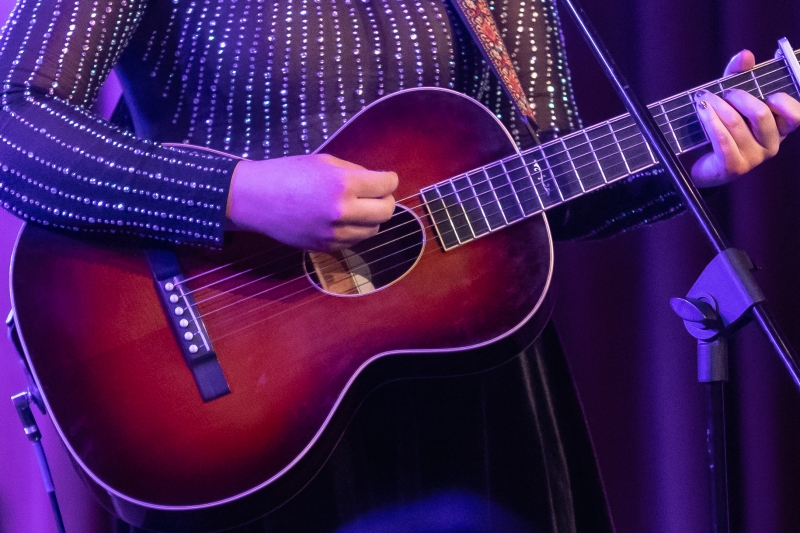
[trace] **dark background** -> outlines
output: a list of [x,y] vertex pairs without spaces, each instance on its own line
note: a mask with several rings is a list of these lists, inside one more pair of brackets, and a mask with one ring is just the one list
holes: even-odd
[[[695,345],[669,307],[669,297],[684,296],[713,254],[692,217],[684,215],[601,242],[559,243],[556,248],[557,305],[555,318],[582,398],[619,533],[649,532],[668,533],[708,531],[708,504],[702,393],[696,381]],[[585,8],[630,83],[645,102],[654,102],[717,78],[730,57],[740,49],[750,48],[760,62],[772,57],[781,36],[800,47],[800,2],[653,0],[584,1]],[[800,520],[800,459],[800,398],[777,356],[754,324],[736,335],[731,355],[731,382],[728,388],[732,531],[745,532],[797,531]],[[777,318],[795,346],[800,346],[799,288],[800,140],[796,134],[784,143],[778,156],[735,183],[716,189],[707,200],[734,246],[745,250],[762,270],[757,276]],[[596,123],[624,110],[562,9],[571,69],[584,123]]]
[[[701,388],[696,381],[695,344],[667,304],[670,297],[684,295],[713,255],[692,218],[687,214],[604,241],[556,243],[556,320],[585,408],[618,533],[688,533],[708,531],[708,490]],[[653,102],[718,78],[729,58],[741,48],[751,48],[760,62],[772,57],[778,38],[785,36],[800,49],[800,2],[752,0],[584,0],[585,8],[630,82],[644,101]],[[737,334],[731,354],[731,381],[728,391],[732,531],[769,533],[796,531],[800,518],[800,395],[761,332],[753,324]],[[800,346],[800,231],[800,133],[785,141],[779,155],[736,183],[718,188],[707,196],[714,214],[723,225],[734,246],[746,250],[761,270],[757,276],[775,314],[794,346]],[[0,533],[55,532],[33,454],[7,397],[25,387],[10,346],[0,341],[0,487]],[[624,112],[623,108],[562,9],[571,71],[585,127]],[[51,428],[43,428],[69,532],[101,532],[105,521],[75,475]],[[0,216],[0,271],[9,259],[19,222],[4,212]],[[6,13],[12,4],[4,0],[0,7]]]

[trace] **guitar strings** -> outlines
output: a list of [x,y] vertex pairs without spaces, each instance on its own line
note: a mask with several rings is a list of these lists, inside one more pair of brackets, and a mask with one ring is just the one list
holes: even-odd
[[[257,269],[263,268],[282,260],[282,257],[278,257],[267,263],[259,265],[248,270],[243,270],[226,278],[221,279],[200,287],[187,292],[190,294],[230,279],[234,277],[239,276]],[[230,267],[259,255],[262,255],[267,252],[261,252],[241,259],[192,276],[184,280],[179,284],[185,284],[190,281],[197,279],[203,276],[220,270],[223,268]],[[519,189],[514,189],[514,192],[505,196],[494,196],[499,202],[520,193],[533,188],[532,184],[531,186]],[[407,207],[410,211],[415,211],[428,205],[427,204],[411,205],[402,204],[404,199],[396,202]],[[402,226],[408,224],[412,224],[417,221],[413,219],[390,228],[393,231]],[[474,198],[479,199],[483,196],[489,196],[493,195],[493,191],[486,191],[488,192],[476,194]],[[446,210],[448,208],[444,208],[437,210],[429,210],[432,215]],[[463,210],[464,214],[468,214],[479,209],[481,207],[468,210]],[[458,191],[441,197],[445,199],[451,196],[455,196]],[[409,200],[418,200],[418,194],[407,198]],[[422,229],[433,229],[434,225],[424,225]],[[635,133],[633,136],[622,138],[620,142],[635,137]],[[455,230],[463,229],[467,226],[455,226]],[[562,176],[556,175],[549,179],[556,179]],[[510,182],[512,185],[520,180],[511,180]],[[361,252],[364,253],[376,249],[377,247]],[[426,216],[424,211],[418,215],[422,217]],[[281,245],[270,248],[272,251]],[[385,231],[390,230],[383,230],[375,236],[379,235]],[[634,128],[632,126],[619,131]],[[198,304],[207,300],[197,301]],[[630,146],[635,148],[638,144]],[[602,160],[605,158],[599,158],[598,161]],[[578,170],[584,167],[577,167]],[[526,176],[521,179],[528,179]],[[612,154],[611,157],[618,154]],[[328,260],[330,262],[336,262]]]
[[[318,289],[315,285],[309,284],[305,284],[303,288],[286,295],[279,299],[263,303],[263,304],[247,311],[238,313],[236,316],[228,315],[222,316],[216,321],[212,320],[206,325],[219,329],[226,329],[227,325],[240,321],[243,316],[263,310],[268,307],[278,304],[285,300],[309,291],[316,291],[318,294],[304,301],[297,303],[268,316],[260,317],[256,321],[245,325],[237,330],[229,331],[223,335],[213,338],[212,342],[218,341],[272,319],[286,312],[295,310],[301,306],[319,299],[330,295]],[[265,291],[247,297],[231,304],[226,307],[231,307],[244,300],[249,300],[264,293],[268,292],[273,289],[265,289]],[[282,283],[279,287],[284,287],[291,283],[305,279],[304,275]],[[420,254],[420,258],[427,254],[439,251],[434,247]],[[363,282],[359,282],[355,286],[356,289],[370,283],[367,279]],[[206,317],[212,313],[204,313],[201,318]],[[376,273],[379,274],[386,271],[385,269]],[[230,319],[226,322],[220,322],[227,319]],[[358,294],[348,295],[355,296]]]
[[[581,184],[579,175],[578,179],[566,182],[559,185],[557,179],[566,175],[570,175],[573,173],[569,171],[558,175],[554,175],[549,178],[544,180],[545,181],[551,180],[556,182],[558,189],[577,183]],[[771,81],[765,84],[761,89],[765,88],[771,84],[773,84],[788,80],[789,82],[788,84],[777,89],[769,89],[767,94],[771,94],[774,92],[778,92],[779,90],[792,85],[791,76],[783,75],[782,77]],[[688,104],[684,104],[670,111],[670,113],[688,108],[690,109],[690,113],[669,120],[673,121],[673,122],[692,115],[696,116],[693,102]],[[612,132],[601,136],[587,143],[581,143],[571,148],[574,150],[593,142],[596,144],[605,137],[612,136],[625,130],[629,128],[628,126],[617,132]],[[691,127],[694,124],[687,124],[680,127],[676,129],[672,129],[672,125],[668,123],[670,128],[674,135],[679,146],[686,136],[678,137],[678,132],[679,130]],[[761,73],[754,79],[764,78],[773,74],[776,72],[783,71],[788,73],[788,69],[784,66],[780,66],[779,68],[766,72]],[[213,272],[222,268],[233,266],[233,264],[227,264],[228,265],[222,265],[209,271],[197,274],[191,278],[184,280],[184,282],[189,281],[189,279],[195,279],[209,273]],[[661,105],[663,110],[663,104],[679,98],[683,98],[685,95],[680,95],[664,101],[654,105],[653,107]],[[601,124],[601,125],[593,127],[588,128],[577,133],[573,135],[578,135],[585,134],[595,128],[599,127],[603,127],[605,124]],[[755,81],[751,78],[748,78],[743,82],[732,86],[729,88],[733,88],[748,84],[752,81]],[[555,152],[546,157],[553,157],[569,152],[566,148],[560,152]],[[591,161],[584,165],[575,168],[577,175],[577,170],[584,168],[588,166],[593,166],[595,162]],[[430,211],[429,215],[434,215],[440,212],[448,210],[446,204],[445,207],[439,210]],[[667,114],[666,110],[664,113],[657,113],[653,115],[656,119]],[[512,156],[500,161],[499,163],[512,160],[519,156]],[[442,195],[442,200],[451,196],[456,196],[458,190],[450,195]],[[619,144],[624,141],[630,138],[635,136],[635,133],[633,136],[620,140],[616,140],[616,144]],[[714,85],[716,83],[720,84],[721,88],[721,83],[725,78],[717,82],[713,82],[705,87]],[[410,199],[413,197],[408,197],[398,201],[397,203],[401,203],[406,200]],[[240,262],[250,259],[249,258],[244,258],[237,261],[234,264]],[[570,138],[570,135],[568,135],[563,138],[558,140],[566,140]],[[635,144],[627,148],[634,148],[639,146],[639,144]],[[544,147],[537,147],[529,151],[534,151]],[[766,66],[770,64],[771,62],[762,65],[761,69]],[[739,73],[731,76],[732,77],[739,76],[743,73]],[[276,247],[266,251],[260,253],[266,253],[278,247]],[[522,189],[515,191],[518,193],[523,191],[527,189]],[[524,165],[528,171],[529,169],[529,164]],[[601,159],[601,158],[596,158],[598,165]],[[512,180],[509,180],[512,185],[516,182]],[[474,196],[478,199],[481,195],[479,194]],[[693,91],[687,91],[686,95],[688,95]],[[527,176],[522,176],[524,177],[520,179],[527,179]],[[463,228],[459,227],[454,229],[458,230]],[[506,197],[501,197],[503,198],[498,198],[499,201]],[[606,124],[609,124],[612,121],[607,121]],[[777,62],[780,60],[773,60],[773,62]],[[551,144],[557,143],[559,141],[555,141]],[[602,169],[599,169],[601,173],[602,173]],[[604,178],[604,181],[609,181]],[[636,127],[634,125],[630,127]],[[415,197],[418,193],[414,195]],[[533,176],[530,177],[533,179]],[[458,201],[455,203],[459,203]],[[413,209],[417,207],[411,208]]]
[[[378,248],[382,246],[390,244],[396,241],[397,240],[404,238],[406,236],[402,236],[395,239],[393,240],[379,245],[363,252],[361,253],[367,253],[367,252]],[[243,273],[239,273],[235,275],[228,278],[225,278],[213,283],[218,283],[229,280],[232,277],[242,274]],[[199,301],[196,303],[198,304],[202,302],[207,301],[214,298],[222,295],[222,293],[215,295],[212,297],[205,300]],[[409,222],[403,223],[398,226],[396,226],[391,229],[395,230],[399,227],[405,224],[416,222],[416,220],[410,220]],[[460,229],[464,229],[468,226],[465,225],[461,226],[456,226],[455,228],[456,230]],[[252,280],[244,285],[248,285],[257,281],[259,281],[257,278],[256,280]],[[268,265],[260,265],[259,267],[255,267],[253,270],[260,268],[263,268]],[[320,268],[325,268],[325,264],[323,262],[320,266]],[[385,258],[390,256],[385,256],[377,260],[385,260]],[[329,262],[334,264],[337,262],[334,260],[330,260]],[[422,206],[417,206],[412,208],[410,209],[417,209]],[[694,107],[688,104],[683,107]],[[391,254],[389,255],[393,255],[400,252],[398,251],[393,253],[395,254]],[[270,276],[266,276],[264,279],[271,276],[276,274],[271,274]],[[424,226],[424,228],[429,228],[432,226]],[[244,286],[240,286],[236,288],[238,289],[243,287]],[[516,192],[520,192],[524,189],[520,189],[520,190]],[[218,309],[216,309],[212,312],[214,312],[218,311]],[[368,266],[371,263],[367,263]],[[199,288],[195,290],[200,290]],[[681,108],[677,108],[675,109],[679,109]],[[298,250],[298,254],[300,253]],[[679,139],[680,140],[683,138]]]
[[[262,305],[243,313],[239,313],[235,316],[226,315],[221,317],[221,320],[232,318],[238,321],[242,316],[262,309],[271,305],[280,303],[284,300],[294,297],[311,290],[315,290],[319,292],[321,297],[329,294],[322,291],[312,284],[304,284],[303,288],[299,289],[280,298],[263,304]],[[305,276],[298,276],[290,280],[285,281],[276,286],[268,288],[256,293],[243,297],[232,303],[202,314],[199,318],[206,318],[220,311],[224,310],[240,303],[263,295],[273,290],[286,287],[290,284],[305,280]],[[339,296],[355,296],[361,293],[357,290],[361,287],[371,285],[370,281],[365,279],[363,282],[354,283],[355,293],[348,293]],[[412,249],[420,245],[416,243],[415,244],[394,252],[387,257]],[[388,267],[377,271],[372,275],[377,275],[389,271],[393,266]],[[419,257],[421,257],[428,253],[436,251],[436,249],[424,251]],[[264,318],[267,319],[272,318],[273,315]],[[219,322],[215,326],[220,327]],[[294,268],[299,268],[296,264]]]
[[[227,334],[217,338],[217,341],[255,326],[267,320],[268,320],[292,310],[295,310],[307,303],[310,303],[326,295],[324,293],[320,293],[316,298],[312,298],[268,316],[261,319],[253,323],[244,326],[233,331],[228,332]],[[270,302],[251,310],[246,313],[247,314],[258,311],[277,302],[278,301]],[[297,294],[298,292],[302,292],[313,289],[313,286],[308,286],[301,290],[284,297],[287,298]],[[438,248],[433,248],[420,255],[423,255],[438,250]],[[693,105],[689,104],[680,107],[688,107],[693,109]],[[681,137],[678,141],[679,142],[685,137]],[[362,284],[357,284],[356,287],[360,286]],[[418,208],[423,206],[421,205],[416,207]]]
[[[773,88],[768,90],[765,95],[771,94],[779,91],[784,88],[792,86],[792,77],[788,74],[788,70],[784,65],[769,72],[763,72],[754,78],[748,78],[743,82],[733,85],[727,88],[737,88],[749,84],[755,80],[756,84],[759,78],[764,78],[774,73],[784,71],[782,77],[770,81],[759,87],[764,88],[772,84],[789,81],[788,83],[778,88]],[[688,108],[691,112],[668,120],[670,131],[675,133],[676,142],[680,143],[680,141],[685,140],[687,136],[678,137],[676,132],[682,128],[692,127],[692,123],[680,127],[676,130],[672,129],[671,122],[690,116],[697,116],[694,110],[694,103],[690,100],[691,103],[684,104],[669,111],[665,111],[661,113],[651,113],[655,119],[665,116],[670,113]],[[581,130],[540,146],[527,150],[523,155],[529,154],[538,150],[543,153],[543,148],[547,147],[580,135],[584,135],[591,130],[600,128],[610,124],[616,120],[630,118],[630,114],[610,120],[604,123]],[[749,72],[735,74],[693,90],[688,91],[685,93],[660,102],[650,107],[662,106],[666,103],[682,98],[687,97],[691,98],[691,93],[697,90],[707,88],[712,86],[716,83],[722,88],[721,83],[726,80]],[[616,132],[612,131],[591,141],[577,144],[570,149],[574,150],[585,146],[589,146],[593,143],[597,145],[597,141],[636,126],[635,123]],[[545,158],[561,155],[569,152],[565,145],[565,149],[545,156]],[[501,163],[514,160],[519,156],[510,156],[498,162]],[[772,60],[761,65],[757,68],[762,69],[766,66],[781,60]],[[556,179],[563,176],[573,174],[569,171],[552,177],[551,179]],[[636,136],[634,135],[621,140],[617,140],[617,144]],[[566,185],[578,182],[580,180],[575,180],[571,182],[565,182]],[[480,168],[485,170],[488,165]],[[526,168],[531,164],[525,164]],[[698,146],[694,146],[690,148],[695,148]],[[631,145],[634,147],[639,145]],[[698,118],[697,123],[700,123]],[[592,165],[593,163],[587,164]]]
[[[259,265],[246,270],[240,271],[230,276],[187,291],[186,294],[193,294],[201,290],[206,289],[220,283],[256,270],[262,269],[274,264],[285,260],[292,256],[302,254],[300,250],[290,254],[274,258],[270,262]],[[248,285],[274,277],[292,270],[295,266],[288,266],[281,271],[273,272],[260,278],[254,279],[226,291],[223,291],[205,299],[198,299],[192,306],[196,307],[203,303],[218,298],[223,295],[243,288]],[[420,219],[413,219],[393,227],[391,230],[395,230],[398,228],[407,224],[414,224],[419,220],[423,231],[427,229],[435,229],[434,224],[427,224],[421,220],[425,220],[424,205],[422,204],[415,206],[405,206],[413,212],[421,209]],[[360,253],[366,253],[390,244],[396,241],[407,237],[414,234],[411,232],[396,238],[391,241],[382,243]],[[325,262],[318,265],[321,270],[323,270],[322,274],[326,273],[325,269],[329,266],[338,264],[335,259],[330,259]],[[505,196],[498,197],[498,201],[511,197],[525,190],[533,188],[532,185]],[[219,310],[219,308],[204,313],[201,317],[206,316]],[[469,225],[454,226],[455,230],[465,229]],[[293,282],[306,276],[298,276],[297,278],[284,282],[286,283]],[[476,208],[472,210],[463,210],[464,213],[470,213],[480,208]],[[196,279],[203,274],[198,274],[189,279]],[[370,265],[375,261],[365,263],[366,267]],[[419,225],[415,224],[413,229],[416,231]],[[284,283],[274,288],[275,289],[282,287]],[[491,190],[489,192],[483,194],[492,194]],[[408,198],[418,199],[415,196]],[[383,260],[386,256],[377,260]],[[235,264],[238,262],[232,262],[231,264]],[[332,271],[328,268],[327,272]],[[220,270],[217,267],[215,271]]]
[[248,256],[229,263],[223,264],[192,276],[185,278],[175,285],[182,285],[206,275],[208,275],[221,270],[249,260],[256,257],[266,254],[280,248],[285,245],[277,243],[275,245],[266,249]]
[[[285,287],[290,284],[306,278],[305,274],[283,282],[276,286],[271,287],[259,292],[240,299],[232,303],[227,304],[201,314],[201,318],[205,318],[222,310],[227,309],[245,301]],[[283,296],[276,301],[268,302],[260,306],[243,314],[248,314],[259,310],[298,295],[309,290],[318,290],[314,285],[308,284],[301,289]],[[388,256],[381,257],[378,261],[387,259],[386,258],[418,246],[416,242],[415,244],[394,252]],[[222,295],[234,291],[244,286],[239,287],[211,297],[204,300],[199,300],[196,305]],[[279,273],[272,273],[258,280],[253,280],[245,285],[258,281],[262,281],[270,277],[277,275]],[[298,264],[285,268],[281,273],[298,268]],[[362,283],[356,283],[355,289],[370,282],[366,280]],[[438,251],[438,247],[425,251],[422,255],[436,251]],[[391,267],[391,266],[386,269],[380,270],[372,275],[377,275]],[[241,313],[234,317],[237,320],[241,319],[242,315]],[[376,249],[389,243],[383,243],[373,248]],[[276,315],[270,315],[262,320],[269,319]],[[366,265],[374,264],[377,260],[372,262],[367,262]],[[399,238],[397,239],[405,238],[408,234]],[[319,297],[325,296],[322,292]],[[260,320],[253,325],[262,322]],[[414,223],[417,219],[410,221]],[[289,309],[279,312],[282,313]],[[430,226],[425,227],[430,229]],[[240,329],[235,331],[242,331]]]
[[[247,328],[247,327],[251,327],[259,323],[264,320],[267,320],[277,315],[271,315],[266,317],[262,320],[255,323],[249,326],[245,326],[244,328],[240,328],[237,332]],[[305,303],[295,305],[295,306],[288,308],[276,314],[281,314],[287,311],[298,307],[309,302],[303,302]],[[265,306],[262,306],[254,310],[249,311],[252,312],[262,309]],[[304,290],[313,289],[313,286],[307,286]],[[297,293],[293,293],[292,295],[287,296],[283,297],[285,298],[289,297]],[[275,302],[271,302],[264,305],[271,305],[271,303],[277,303]],[[321,297],[325,294],[320,294],[319,297]],[[427,253],[436,249],[432,250],[429,250]],[[361,286],[360,284],[355,287]],[[398,253],[400,252],[395,252]]]
[[[222,269],[220,268],[225,268],[226,265],[223,265],[205,272],[201,273],[190,278],[189,279],[195,279],[200,277],[211,272],[213,272]],[[261,252],[257,254],[253,254],[253,255],[233,263],[229,263],[228,265],[230,265],[249,259],[258,255],[260,255],[268,252],[264,251],[266,252]],[[684,104],[684,105],[673,110],[670,112],[673,112],[682,108],[688,107],[688,108],[692,109],[694,108],[693,104]],[[212,285],[215,284],[220,283],[238,275],[240,275],[243,273],[238,273],[231,277],[220,280],[215,281]],[[560,175],[556,175],[551,178],[552,179],[556,179],[559,177],[564,176],[562,175],[572,174],[572,172],[568,172]],[[765,84],[765,86],[767,85],[776,83],[782,80],[772,80],[769,84]],[[760,76],[762,77],[766,76],[772,73],[777,72],[777,70],[775,70]],[[263,268],[268,265],[261,265],[250,270],[254,270],[259,268]],[[583,165],[583,167],[579,167],[577,168],[582,168],[586,166],[594,165],[594,162],[591,162],[586,165]],[[418,206],[410,207],[410,209],[417,209],[423,206],[422,205]],[[460,226],[455,228],[456,230],[465,228],[467,226]],[[415,222],[415,220],[411,220],[407,222],[402,224],[401,225],[401,226],[405,224]],[[738,85],[742,85],[746,83],[751,83],[749,82],[753,80],[748,79],[747,81]],[[677,120],[684,117],[690,115],[683,115],[682,117],[678,117],[672,120]],[[654,115],[655,116],[661,116],[667,113],[663,113]],[[419,195],[415,195],[412,197],[408,197],[407,199],[415,198]],[[521,189],[517,191],[515,192],[517,193],[521,192],[526,189]],[[579,182],[580,178],[579,179],[568,183],[575,183],[576,181]],[[395,230],[396,230],[396,228],[400,226],[396,226],[390,229]],[[249,284],[254,282],[258,280],[254,280],[249,282],[247,283]],[[784,76],[782,79],[784,80],[788,78],[789,77]],[[442,209],[439,211],[444,211],[447,209],[446,207]],[[430,228],[433,226],[423,226],[426,228]],[[684,138],[682,137],[677,141],[679,142]],[[638,146],[638,144],[636,145],[632,145],[630,148],[637,146]],[[524,177],[520,179],[527,179],[527,176],[524,176]],[[633,136],[627,137],[630,138],[635,137],[635,133]],[[452,197],[456,195],[456,193],[452,193]],[[624,131],[624,130],[629,128],[627,127],[622,130],[619,131]],[[561,187],[565,186],[567,183],[561,185]],[[551,154],[550,158],[551,157],[557,154]],[[534,213],[529,213],[528,216],[532,215],[530,214],[536,214]],[[194,290],[199,290],[205,287],[203,287]],[[507,195],[508,196],[512,196],[513,194],[514,193]],[[279,246],[275,246],[271,250],[276,248]],[[596,139],[595,138],[595,143],[598,139],[600,138]],[[477,198],[481,195],[476,195]],[[565,149],[562,153],[567,151]],[[449,195],[444,195],[444,197],[448,196]],[[510,180],[512,184],[514,182]],[[402,237],[398,237],[398,239],[400,238],[404,238]],[[467,213],[466,209],[464,212]],[[275,261],[280,260],[279,258]],[[571,148],[575,149],[576,147]],[[424,216],[424,213],[421,215]],[[383,243],[386,244],[390,244],[388,243]],[[183,282],[188,281],[188,278],[187,280]],[[733,86],[731,87],[735,87],[737,86]],[[585,130],[583,131],[587,131],[589,130]],[[585,143],[583,144],[587,144],[589,143]],[[617,154],[613,154],[611,155],[615,155]],[[534,187],[530,187],[528,188],[532,188]],[[791,85],[791,81],[790,84],[788,85]],[[777,92],[777,90],[774,91]],[[677,139],[677,134],[676,137]],[[435,210],[434,213],[436,212]]]
[[[269,267],[279,262],[290,260],[296,255],[302,258],[304,252],[299,249],[295,249],[296,251],[277,258],[267,263],[248,269],[239,271],[234,274],[207,284],[204,286],[193,290],[184,292],[184,294],[191,295],[198,291],[211,288],[214,286],[261,269]],[[293,268],[293,266],[276,272],[271,273],[261,278],[254,278],[235,287],[226,291],[222,291],[204,299],[196,300],[192,307],[196,308],[199,304],[204,303],[235,291],[238,291],[254,283],[260,282],[282,273],[287,272]],[[279,245],[274,248],[289,247],[285,245]]]
[[[568,170],[560,174],[553,174],[551,171],[551,176],[542,180],[538,180],[538,183],[547,182],[556,182],[557,187],[560,189],[576,183],[581,184],[581,179],[578,171],[590,167],[598,166],[598,170],[602,175],[602,168],[598,163],[609,157],[614,157],[620,155],[615,153],[610,155],[592,160],[585,164],[577,166],[570,166],[572,170]],[[617,132],[613,132],[597,138],[590,142],[580,143],[569,149],[562,150],[561,152],[555,152],[547,156],[549,158],[566,153],[570,150],[574,150],[594,143],[603,138],[623,132],[632,128],[636,128],[635,134],[621,139],[617,139],[616,144],[620,144],[627,140],[634,138],[641,135],[636,125],[632,124],[623,128]],[[674,135],[678,148],[684,141],[692,136],[692,132],[680,133],[683,130],[700,124],[699,117],[696,121],[670,130]],[[676,111],[682,111],[688,108],[691,112],[671,119],[673,121],[692,116],[697,117],[693,103],[687,103],[672,110],[668,113],[673,113]],[[788,76],[784,76],[783,78],[771,81],[763,86],[764,88],[771,84],[788,81],[788,84],[776,88],[772,88],[768,94],[778,92],[782,89],[792,86],[792,79]],[[441,196],[441,200],[453,198],[457,198],[458,188],[455,191]],[[516,180],[509,180],[510,185],[523,180],[534,180],[533,174],[530,176],[524,176]],[[558,183],[558,179],[565,176],[572,176],[577,175],[577,179],[570,181],[566,181],[562,183]],[[447,211],[448,206],[445,206],[444,208],[432,211],[431,214],[435,214]],[[643,142],[631,145],[627,149],[635,148],[646,143],[642,135]],[[535,166],[538,162],[527,163],[523,166],[530,171],[531,166]],[[492,190],[487,192],[474,195],[476,198],[485,195],[491,194]],[[591,127],[574,134],[579,135],[594,128]],[[507,161],[517,159],[516,155],[502,161]],[[656,118],[666,115],[666,113],[652,115]],[[730,87],[733,88],[749,83],[749,81]],[[538,150],[542,147],[537,147],[525,153],[527,153]],[[607,184],[620,178],[616,178],[609,181],[604,178]],[[568,135],[558,140],[567,140],[570,136]],[[527,189],[513,189],[517,192],[521,192]],[[698,148],[699,144],[690,147],[690,149]],[[504,197],[499,198],[500,200],[513,195],[511,194]],[[458,178],[458,176],[449,180],[452,181]],[[456,199],[456,204],[462,203]],[[563,202],[567,200],[562,197]],[[580,154],[582,155],[589,155],[588,154]],[[480,167],[484,169],[487,167]]]
[[[227,291],[222,291],[210,297],[201,300],[197,300],[192,307],[196,308],[200,304],[228,294],[234,291],[240,290],[247,286],[257,282],[261,282],[280,274],[286,273],[297,268],[298,264],[293,264],[279,271],[271,273],[261,278],[256,278]],[[193,293],[200,290],[209,288],[216,284],[224,282],[243,274],[252,272],[269,266],[279,261],[284,261],[295,255],[303,255],[303,251],[298,249],[296,254],[289,254],[270,263],[239,272],[235,274],[208,284],[201,288],[186,293]],[[373,261],[363,263],[365,266],[369,266],[398,254],[412,249],[422,244],[416,242],[413,244],[383,256]],[[378,245],[360,252],[360,254],[365,254],[391,244],[399,241],[413,235],[413,233],[407,233],[389,241],[382,242]],[[278,286],[272,289],[279,288],[286,284],[305,278],[305,274],[289,280]],[[207,311],[201,318],[217,312],[223,308],[216,308],[211,311]],[[329,263],[339,264],[337,260],[327,260],[328,265]],[[332,272],[333,269],[321,272],[322,275]],[[387,269],[374,273],[379,274],[388,270]],[[408,223],[403,223],[395,227],[396,228],[404,225]],[[414,218],[410,223],[416,221]],[[321,270],[323,267],[318,265]]]
[[[261,305],[234,316],[230,315],[224,315],[217,321],[209,322],[216,329],[226,329],[227,325],[241,320],[242,316],[260,311],[306,292],[314,290],[319,293],[315,296],[295,304],[270,315],[262,317],[255,321],[245,325],[238,329],[229,331],[223,335],[213,338],[212,342],[220,340],[241,332],[290,311],[295,310],[304,305],[330,295],[320,290],[315,285],[305,284],[302,288],[273,301],[266,302]],[[249,296],[226,306],[227,308],[237,304],[241,301],[251,299],[271,291],[305,279],[305,276],[298,276],[279,285]],[[438,245],[427,249],[414,260],[416,262],[429,253],[439,252]],[[355,284],[355,289],[371,284],[370,280],[365,280]],[[416,244],[394,252],[399,253],[420,245]],[[215,311],[203,313],[200,317],[206,317],[221,309],[216,309]],[[394,267],[390,267],[377,271],[376,276]],[[219,320],[232,319],[221,323]],[[348,295],[353,297],[359,293]]]

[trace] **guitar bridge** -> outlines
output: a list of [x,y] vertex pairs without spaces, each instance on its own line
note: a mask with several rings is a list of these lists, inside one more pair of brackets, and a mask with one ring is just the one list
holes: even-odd
[[229,387],[191,292],[187,290],[177,257],[173,253],[162,250],[148,250],[146,254],[165,316],[169,323],[184,359],[193,376],[203,401],[208,402],[230,393]]

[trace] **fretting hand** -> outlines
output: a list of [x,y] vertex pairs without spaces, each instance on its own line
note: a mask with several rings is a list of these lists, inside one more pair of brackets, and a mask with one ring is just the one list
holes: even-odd
[[236,228],[262,233],[291,246],[318,251],[331,251],[349,247],[360,241],[377,233],[379,224],[388,220],[394,209],[393,192],[398,185],[397,173],[373,171],[326,154],[314,154],[259,161],[241,161],[234,171],[228,203],[228,218]]
[[[698,114],[713,147],[713,151],[703,156],[693,165],[692,172],[695,183],[702,187],[725,183],[747,172],[777,153],[780,142],[800,125],[800,103],[785,93],[770,94],[764,103],[745,91],[738,89],[731,89],[718,96],[708,91],[696,92],[695,101]],[[755,59],[750,51],[745,50],[733,56],[725,70],[725,76],[751,69],[755,66]]]

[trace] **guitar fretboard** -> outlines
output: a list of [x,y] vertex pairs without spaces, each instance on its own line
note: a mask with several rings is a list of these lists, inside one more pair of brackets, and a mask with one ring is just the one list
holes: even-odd
[[[631,115],[623,115],[597,125],[567,135],[516,155],[435,184],[420,192],[445,250],[451,249],[645,169],[658,163]],[[727,77],[648,106],[650,112],[675,153],[679,154],[706,144],[708,140],[696,112],[694,95],[699,89],[719,94],[734,87],[762,99],[773,93],[785,92],[798,99],[798,87],[783,59],[776,59],[760,65],[749,71]]]

